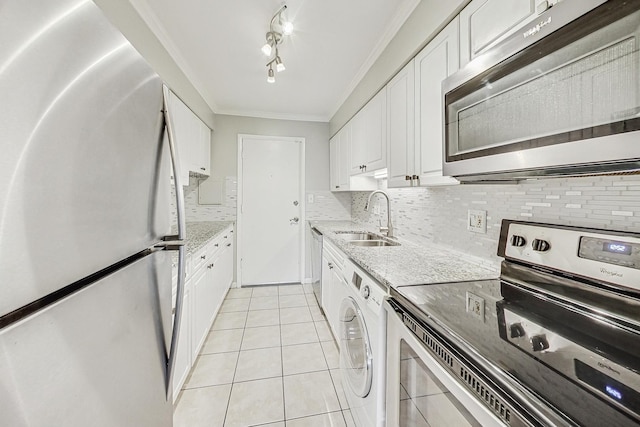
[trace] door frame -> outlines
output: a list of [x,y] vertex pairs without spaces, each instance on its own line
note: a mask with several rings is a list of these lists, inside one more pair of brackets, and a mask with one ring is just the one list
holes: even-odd
[[236,267],[236,281],[238,289],[242,287],[242,239],[243,231],[242,214],[243,180],[243,162],[242,155],[244,143],[244,139],[250,139],[275,140],[291,142],[296,142],[301,144],[299,177],[300,187],[299,201],[300,205],[300,245],[299,250],[300,256],[299,282],[304,283],[306,272],[306,255],[305,251],[306,247],[306,181],[305,146],[306,142],[304,137],[292,137],[244,134],[238,134],[237,169],[238,173],[237,180],[236,225],[237,229],[236,242],[237,246]]

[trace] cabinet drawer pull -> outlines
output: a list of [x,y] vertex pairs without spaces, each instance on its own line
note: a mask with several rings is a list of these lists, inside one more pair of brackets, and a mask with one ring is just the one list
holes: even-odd
[[231,245],[231,243],[229,243],[225,246],[230,247]]
[[201,255],[201,257],[199,257],[203,260],[206,259],[206,255]]
[[219,247],[219,244],[217,243],[213,245],[216,247]]
[[199,168],[204,171],[207,170],[203,167]]

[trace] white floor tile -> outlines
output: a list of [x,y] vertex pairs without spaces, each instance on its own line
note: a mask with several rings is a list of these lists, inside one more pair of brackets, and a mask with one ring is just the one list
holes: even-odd
[[279,325],[280,321],[280,313],[279,309],[269,309],[265,310],[261,310],[249,311],[246,323],[246,327],[249,328],[265,326],[270,326]]
[[319,307],[315,307],[311,306],[309,308],[314,322],[315,321],[325,321],[326,319],[325,315],[323,313]]
[[346,427],[344,417],[341,411],[295,419],[286,421],[287,427]]
[[304,294],[298,295],[283,295],[279,297],[279,308],[302,307],[307,307],[308,305],[307,301]]
[[312,322],[313,320],[310,312],[308,307],[295,307],[291,308],[280,308],[280,323],[283,324],[299,323]]
[[233,382],[234,374],[238,357],[238,352],[228,352],[230,353],[207,354],[203,354],[199,356],[195,365],[190,375],[185,384],[184,389],[189,389],[216,385],[229,384]]
[[327,341],[320,342],[323,350],[327,365],[329,369],[335,369],[339,368],[340,359],[340,355],[337,346],[333,340]]
[[282,376],[282,360],[280,347],[273,347],[275,348],[257,349],[253,350],[241,351],[239,357],[235,373],[234,382],[241,382]]
[[283,285],[278,288],[279,292],[279,295],[295,295],[302,294],[304,293],[302,285]]
[[334,341],[334,338],[327,321],[322,321],[318,322],[315,322],[315,325],[318,336],[320,341]]
[[319,371],[328,369],[325,360],[322,348],[319,343],[312,343],[308,344],[302,344],[282,347],[283,374],[288,375]]
[[247,316],[247,312],[245,311],[237,312],[219,313],[216,318],[213,325],[212,330],[236,329],[240,329],[245,327]]
[[305,294],[305,297],[309,306],[314,307],[318,307],[317,299],[313,293],[309,294]]
[[219,330],[210,332],[201,349],[201,354],[206,354],[239,351],[241,344],[244,331],[243,329],[232,329],[228,330]]
[[313,294],[313,285],[309,284],[303,284],[303,290],[305,294]]
[[345,395],[342,382],[342,374],[340,369],[331,369],[330,372],[331,377],[339,400],[340,406],[343,410],[349,409],[349,404]]
[[284,379],[285,412],[287,419],[297,418],[337,411],[341,409],[328,371],[323,371],[283,377]]
[[345,419],[347,427],[356,427],[355,423],[354,421],[350,410],[346,410],[342,412]]
[[251,302],[249,306],[249,310],[258,310],[275,309],[279,308],[278,303],[278,296],[255,296],[255,295],[251,298]]
[[251,288],[233,288],[228,291],[226,298],[227,299],[246,298],[250,298],[252,295],[253,289]]
[[224,424],[225,427],[244,427],[253,425],[277,422],[284,420],[284,410],[282,378],[274,378],[238,383],[234,383],[232,390],[226,417]]
[[399,425],[403,425],[415,427],[431,427],[427,423],[422,415],[411,399],[407,400],[403,400],[399,402],[400,407],[399,408]]
[[252,298],[238,298],[236,299],[228,299],[224,301],[221,307],[220,311],[221,313],[236,312],[247,311],[249,308],[249,304]]
[[281,325],[282,342],[282,346],[317,342],[319,342],[315,327],[313,322],[307,322],[309,323],[304,323]]
[[241,350],[246,350],[262,348],[277,347],[281,347],[280,332],[280,326],[267,326],[265,327],[248,328],[244,330],[244,336],[242,341]]
[[278,296],[279,292],[278,291],[278,286],[256,286],[252,287],[253,290],[252,297]]
[[183,391],[174,414],[174,427],[199,427],[222,426],[224,421],[227,405],[231,391],[231,385],[215,386]]

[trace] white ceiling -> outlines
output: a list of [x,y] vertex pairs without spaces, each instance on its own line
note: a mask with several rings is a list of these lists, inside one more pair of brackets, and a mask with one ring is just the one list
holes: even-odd
[[260,52],[272,16],[284,3],[280,0],[130,0],[143,18],[215,113],[261,117],[319,121],[328,121],[360,80],[420,0],[288,0],[286,16],[294,23],[294,33],[286,38],[278,50],[287,70],[276,74],[276,83],[266,83],[268,59]]

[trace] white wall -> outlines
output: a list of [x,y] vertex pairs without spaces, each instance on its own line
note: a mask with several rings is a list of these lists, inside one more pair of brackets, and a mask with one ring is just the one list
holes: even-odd
[[365,105],[393,76],[455,17],[470,0],[421,0],[407,20],[364,77],[336,112],[330,121],[330,134],[333,135]]
[[306,167],[306,190],[329,190],[329,123],[266,119],[225,115],[216,115],[216,128],[212,136],[211,165],[211,173],[214,178],[223,178],[229,176],[237,176],[237,140],[238,134],[245,134],[296,137],[305,137]]
[[189,107],[193,112],[211,128],[215,130],[215,117],[213,111],[150,29],[128,0],[94,0],[114,26],[118,28],[147,61],[163,80]]

